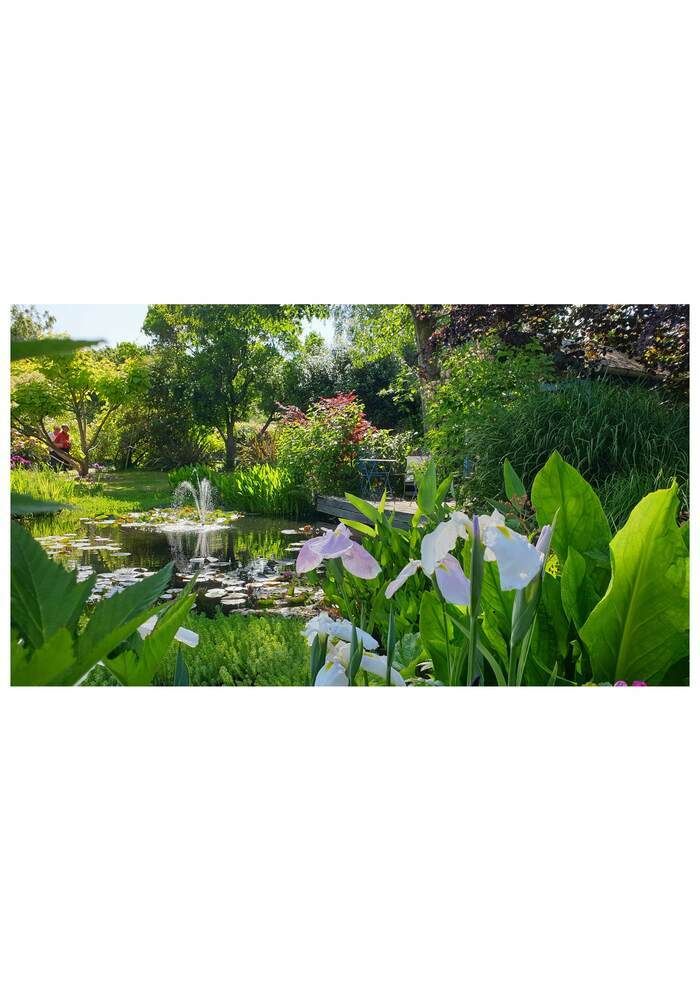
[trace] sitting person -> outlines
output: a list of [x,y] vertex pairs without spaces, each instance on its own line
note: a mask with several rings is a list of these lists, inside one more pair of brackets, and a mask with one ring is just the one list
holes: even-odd
[[58,451],[56,458],[62,470],[66,470],[68,466],[68,462],[66,458],[61,457],[61,452],[70,453],[71,443],[68,426],[64,424],[60,429],[54,428],[53,442]]
[[59,470],[64,462],[55,448],[61,447],[62,440],[60,427],[56,425],[53,427],[51,439],[54,446],[50,453],[50,465],[55,470]]

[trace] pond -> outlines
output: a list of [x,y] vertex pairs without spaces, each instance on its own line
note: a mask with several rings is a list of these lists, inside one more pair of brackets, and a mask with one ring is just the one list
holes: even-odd
[[[129,522],[93,520],[80,522],[74,533],[36,537],[50,556],[67,568],[76,570],[80,581],[96,575],[96,583],[89,602],[111,595],[149,576],[169,562],[174,564],[171,587],[161,598],[166,601],[196,575],[197,608],[211,614],[218,607],[223,610],[257,614],[265,612],[286,615],[310,615],[323,593],[295,574],[295,557],[304,541],[321,532],[316,521],[305,522],[256,516],[243,516],[216,527],[162,530],[148,525],[142,528],[137,518]],[[48,522],[44,519],[41,528],[45,534]]]

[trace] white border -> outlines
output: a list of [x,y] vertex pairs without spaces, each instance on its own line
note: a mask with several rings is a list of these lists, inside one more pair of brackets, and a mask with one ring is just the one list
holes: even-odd
[[[315,693],[300,690],[171,692],[25,691],[0,689],[3,983],[13,991],[180,988],[390,988],[684,991],[697,986],[690,896],[698,867],[693,752],[698,752],[697,690]],[[698,266],[688,208],[694,169],[691,4],[616,3],[405,3],[103,4],[16,4],[6,18],[3,91],[12,94],[6,120],[2,272],[12,300],[136,301],[688,301]]]

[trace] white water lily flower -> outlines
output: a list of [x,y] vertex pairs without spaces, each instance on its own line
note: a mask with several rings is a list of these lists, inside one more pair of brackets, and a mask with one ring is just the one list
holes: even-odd
[[[179,627],[174,636],[175,640],[191,647],[196,647],[199,642],[199,634],[193,631],[183,627]],[[154,614],[136,629],[143,640],[152,633],[158,620],[158,615]]]
[[[334,636],[350,643],[352,636],[352,625],[347,619],[335,620],[330,618],[327,612],[323,612],[308,621],[302,632],[310,646],[317,634]],[[378,641],[366,631],[356,627],[356,634],[358,639],[367,650],[375,650],[379,645]]]
[[[350,659],[351,648],[349,643],[335,639],[329,643],[326,655],[326,662],[317,675],[314,687],[344,686],[350,685],[346,674]],[[388,657],[364,652],[360,663],[360,668],[383,679],[386,675]],[[399,673],[392,667],[390,673],[390,678],[393,685],[398,686],[405,686],[405,682]]]

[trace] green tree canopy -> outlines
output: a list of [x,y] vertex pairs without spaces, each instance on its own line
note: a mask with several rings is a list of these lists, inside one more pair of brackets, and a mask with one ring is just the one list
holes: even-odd
[[87,474],[92,452],[105,426],[118,410],[138,401],[146,387],[148,375],[147,363],[140,349],[132,345],[121,345],[117,348],[91,351],[81,350],[67,356],[20,361],[13,368],[11,414],[12,426],[25,436],[37,438],[51,451],[55,451],[51,430],[54,422],[64,420],[74,429],[71,453],[63,457],[83,475]]
[[11,337],[16,340],[34,340],[50,334],[55,323],[55,318],[47,309],[40,313],[35,306],[12,305],[11,310],[11,322],[10,327]]
[[160,349],[169,349],[175,358],[183,404],[190,403],[197,421],[215,428],[225,442],[227,468],[234,467],[236,452],[235,425],[246,416],[255,404],[269,401],[272,384],[280,381],[279,364],[299,349],[304,318],[327,315],[327,307],[311,305],[244,304],[240,305],[218,304],[201,305],[181,304],[162,304],[149,307],[144,324],[144,331]]

